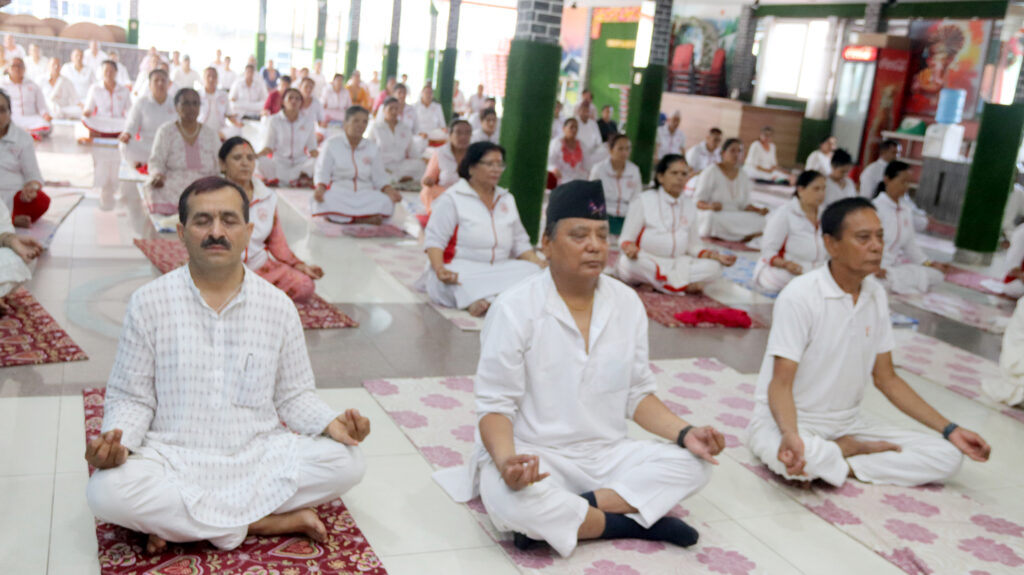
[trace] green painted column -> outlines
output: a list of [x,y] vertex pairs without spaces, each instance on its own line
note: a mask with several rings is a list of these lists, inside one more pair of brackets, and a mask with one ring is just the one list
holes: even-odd
[[327,0],[318,0],[317,33],[313,51],[313,61],[322,60],[324,55],[326,34],[327,12]]
[[350,0],[349,23],[348,37],[346,45],[344,69],[344,74],[348,79],[357,67],[359,43],[359,30],[361,7],[361,0]]
[[501,124],[501,144],[506,150],[506,163],[509,167],[503,175],[500,185],[509,189],[516,199],[521,219],[532,241],[538,242],[541,232],[540,228],[547,173],[547,155],[561,62],[561,50],[559,39],[563,1],[520,0],[518,5],[516,34],[510,48],[505,86],[504,113]]
[[430,6],[430,16],[431,20],[430,29],[430,35],[426,59],[425,82],[432,82],[434,77],[434,73],[436,66],[436,44],[438,12],[432,0]]
[[139,37],[138,0],[131,0],[129,9],[130,13],[129,19],[126,31],[126,44],[138,45]]
[[452,102],[454,94],[454,85],[457,55],[458,28],[461,4],[461,0],[450,0],[450,6],[446,42],[446,47],[442,53],[438,84],[435,91],[444,112],[446,122],[451,122],[453,115]]
[[267,0],[260,0],[258,14],[258,31],[256,37],[255,55],[257,68],[262,69],[266,61],[266,41],[267,37],[266,28]]
[[969,174],[966,194],[964,200],[955,241],[956,248],[955,261],[966,263],[986,263],[998,248],[1003,214],[1008,196],[1012,188],[1016,171],[1016,158],[1024,131],[1024,104],[999,105],[987,103],[983,109],[973,162]]
[[383,51],[382,73],[380,75],[380,89],[385,90],[388,77],[398,77],[399,32],[400,28],[402,0],[393,0],[393,6],[391,30],[390,43],[384,46]]
[[[626,132],[632,143],[631,159],[639,168],[645,183],[650,181],[655,155],[656,138],[662,94],[664,90],[671,32],[671,18],[672,0],[657,0],[654,7],[653,20],[653,27],[645,29],[642,25],[638,31],[638,45],[646,44],[646,39],[639,37],[644,34],[651,34],[650,51],[645,68],[635,68],[630,90],[626,127]],[[643,57],[637,59],[642,63]]]

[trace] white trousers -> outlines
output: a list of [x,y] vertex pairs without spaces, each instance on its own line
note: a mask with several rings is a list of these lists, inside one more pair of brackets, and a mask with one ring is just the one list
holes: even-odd
[[[775,294],[779,293],[795,276],[786,269],[765,265],[757,274],[755,280],[756,286],[762,289],[765,293]],[[805,271],[809,271],[805,267]]]
[[532,262],[515,259],[492,263],[455,259],[446,266],[449,270],[459,274],[459,285],[445,284],[438,279],[432,268],[428,267],[417,283],[417,287],[426,291],[432,302],[445,307],[460,309],[466,309],[474,302],[483,299],[491,300],[502,292],[538,272],[541,268]]
[[118,147],[122,158],[129,166],[133,167],[137,164],[147,164],[149,159],[150,153],[152,148],[153,140],[149,138],[144,137],[138,140],[132,138],[126,143],[119,143]]
[[636,260],[621,255],[616,264],[616,276],[624,282],[630,284],[649,284],[660,292],[678,296],[688,284],[709,283],[722,276],[722,267],[719,262],[709,259],[701,259],[689,256],[682,256],[673,259],[659,258],[655,259],[640,251]]
[[333,187],[325,192],[324,202],[317,202],[311,197],[311,213],[315,216],[325,216],[328,220],[338,223],[351,223],[355,217],[362,217],[379,215],[387,219],[394,214],[395,205],[390,197],[379,190],[366,189],[355,192],[342,187],[338,182],[334,182]]
[[275,153],[274,158],[260,157],[257,162],[259,170],[265,179],[271,180],[276,179],[286,185],[297,180],[301,174],[305,174],[309,177],[313,177],[315,158],[304,156],[292,159]]
[[[152,534],[170,542],[209,541],[218,548],[228,550],[237,547],[246,539],[249,526],[215,527],[196,521],[189,514],[177,486],[166,478],[166,462],[153,450],[144,447],[119,467],[95,472],[89,481],[86,493],[90,509],[99,520],[146,534]],[[278,514],[319,505],[339,497],[361,481],[365,473],[365,463],[360,448],[346,446],[326,437],[302,437],[296,444],[300,461],[297,491],[273,512]]]
[[404,178],[410,178],[414,180],[420,180],[424,174],[426,165],[422,160],[413,158],[414,159],[406,159],[395,162],[391,162],[385,165],[385,169],[395,183],[399,182]]
[[896,294],[919,294],[926,293],[944,280],[944,273],[934,268],[910,263],[893,266],[886,269],[886,277],[883,283],[891,291]]
[[263,108],[264,102],[246,101],[239,100],[230,103],[231,114],[234,114],[244,116],[252,116],[259,117]]
[[31,279],[32,275],[32,265],[26,264],[22,258],[11,249],[5,247],[0,249],[0,298],[4,297],[21,285]]
[[570,555],[577,545],[577,532],[585,517],[590,504],[579,494],[604,488],[613,490],[639,512],[628,515],[647,529],[669,512],[676,504],[703,488],[710,479],[711,465],[676,445],[658,441],[625,439],[609,448],[603,448],[585,457],[573,457],[558,451],[517,443],[517,453],[539,455],[540,471],[550,473],[550,477],[518,491],[513,491],[506,485],[494,463],[489,460],[481,467],[479,482],[480,494],[491,520],[499,530],[520,532],[534,539],[547,541],[562,557]]
[[[791,476],[786,474],[785,465],[777,458],[782,435],[770,414],[756,414],[747,428],[747,444],[753,454],[775,473],[791,480],[809,481],[819,478],[834,486],[844,485],[851,469],[857,479],[863,482],[904,486],[913,486],[942,482],[955,475],[961,466],[963,455],[955,446],[938,435],[927,435],[921,432],[903,429],[861,414],[848,421],[824,421],[802,414],[798,415],[799,433],[805,448],[805,476]],[[901,452],[890,451],[844,458],[835,439],[849,435],[860,441],[887,441],[901,446]]]
[[729,241],[740,241],[749,236],[763,232],[765,225],[765,216],[753,212],[733,210],[728,211],[724,210],[716,212],[709,210],[698,210],[698,219],[701,236],[708,236]]

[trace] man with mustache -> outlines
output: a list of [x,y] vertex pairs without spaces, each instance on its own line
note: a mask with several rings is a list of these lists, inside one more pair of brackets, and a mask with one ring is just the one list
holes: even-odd
[[313,508],[339,496],[361,480],[366,469],[358,444],[369,434],[369,421],[352,408],[340,414],[317,396],[299,317],[289,296],[244,267],[241,256],[253,230],[246,193],[232,182],[216,176],[199,179],[185,189],[180,198],[178,234],[189,252],[189,263],[139,288],[129,303],[115,363],[108,383],[102,435],[88,444],[85,459],[97,469],[86,488],[89,505],[99,519],[150,535],[147,550],[158,553],[169,542],[208,540],[220,549],[234,549],[249,535],[304,534],[317,541],[326,540],[327,530]]
[[[922,399],[894,370],[892,356],[894,341],[885,289],[874,276],[881,266],[884,242],[882,225],[871,202],[859,197],[839,200],[825,209],[820,223],[826,249],[831,258],[828,264],[793,279],[781,292],[774,306],[773,322],[755,393],[756,409],[748,428],[748,448],[774,472],[792,480],[811,481],[819,478],[834,486],[842,486],[849,476],[870,483],[912,486],[945,481],[958,472],[964,454],[976,461],[987,461],[991,447],[979,435],[949,421]],[[870,381],[897,409],[935,432],[935,436],[873,420],[861,412],[864,391]]]
[[[479,436],[470,466],[438,472],[437,480],[456,500],[467,501],[479,493],[496,528],[515,532],[515,545],[523,549],[543,539],[562,556],[570,555],[581,539],[641,538],[688,546],[697,542],[698,532],[678,518],[665,516],[676,504],[700,490],[709,479],[714,457],[724,449],[724,436],[712,427],[694,427],[675,415],[655,396],[656,382],[648,361],[648,323],[644,307],[634,290],[603,273],[608,257],[608,224],[602,182],[573,181],[552,191],[541,245],[550,267],[502,293],[491,307],[481,338],[482,346],[475,383]],[[627,418],[668,441],[627,439]]]

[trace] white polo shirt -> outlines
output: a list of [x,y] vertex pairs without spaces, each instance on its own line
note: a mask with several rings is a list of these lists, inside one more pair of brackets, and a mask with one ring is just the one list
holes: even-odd
[[774,305],[772,326],[755,393],[759,415],[771,417],[768,409],[767,391],[773,375],[775,356],[789,359],[799,364],[793,385],[793,397],[799,418],[842,420],[857,415],[867,385],[873,381],[872,372],[877,355],[891,351],[895,347],[886,293],[881,284],[872,276],[864,278],[856,305],[850,295],[839,288],[827,265],[793,279],[783,290]]

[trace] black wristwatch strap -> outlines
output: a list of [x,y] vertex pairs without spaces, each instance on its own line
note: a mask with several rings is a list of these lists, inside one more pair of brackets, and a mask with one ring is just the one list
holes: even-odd
[[684,442],[685,436],[693,429],[693,425],[688,425],[682,429],[679,434],[676,441],[677,445],[685,449],[686,448]]
[[942,435],[944,439],[949,440],[951,434],[959,427],[958,424],[950,422],[942,431]]

